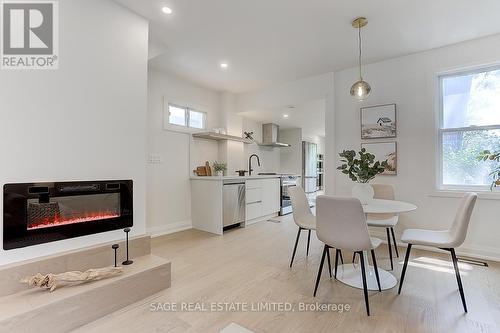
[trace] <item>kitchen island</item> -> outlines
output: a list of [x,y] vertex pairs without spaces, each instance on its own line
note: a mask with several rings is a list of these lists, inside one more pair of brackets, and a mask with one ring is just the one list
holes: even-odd
[[280,208],[280,175],[259,175],[255,176],[191,176],[191,212],[193,228],[215,234],[222,235],[225,226],[236,225],[244,226],[278,216]]

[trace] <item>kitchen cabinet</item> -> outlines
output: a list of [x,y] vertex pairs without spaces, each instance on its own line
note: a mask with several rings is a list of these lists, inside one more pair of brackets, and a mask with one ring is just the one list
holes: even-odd
[[277,216],[280,209],[280,176],[272,175],[267,176],[258,176],[236,177],[229,176],[223,177],[191,177],[191,216],[193,228],[216,234],[222,235],[224,228],[223,221],[224,213],[223,186],[229,180],[237,180],[245,183],[245,219],[241,226],[245,226]]
[[248,185],[246,188],[246,202],[247,204],[256,203],[262,202],[262,191],[261,187],[257,188],[248,188]]
[[280,209],[280,179],[273,178],[275,179],[267,179],[263,180],[262,185],[262,215],[269,215],[279,211]]
[[247,196],[246,207],[246,223],[250,224],[267,218],[271,215],[276,214],[280,209],[280,178],[270,178],[268,179],[250,179],[246,181],[246,190]]
[[255,220],[262,216],[262,202],[256,202],[252,203],[247,203],[246,208],[246,223],[258,222]]

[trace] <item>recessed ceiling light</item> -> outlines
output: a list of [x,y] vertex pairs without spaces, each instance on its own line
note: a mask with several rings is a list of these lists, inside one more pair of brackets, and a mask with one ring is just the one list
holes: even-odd
[[162,12],[166,14],[172,14],[172,12],[173,12],[171,8],[165,6],[163,7],[162,8]]
[[220,68],[225,69],[229,68],[228,67],[228,63],[222,62],[224,63],[220,63]]
[[289,115],[287,114],[283,114],[283,118],[289,118]]

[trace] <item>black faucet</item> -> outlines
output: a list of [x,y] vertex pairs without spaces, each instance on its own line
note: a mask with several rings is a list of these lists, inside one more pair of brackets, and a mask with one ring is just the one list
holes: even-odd
[[251,175],[253,170],[252,167],[251,160],[252,162],[252,157],[254,157],[254,155],[257,159],[258,166],[260,166],[260,160],[258,155],[254,154],[252,154],[251,156],[250,154],[249,161],[249,176]]

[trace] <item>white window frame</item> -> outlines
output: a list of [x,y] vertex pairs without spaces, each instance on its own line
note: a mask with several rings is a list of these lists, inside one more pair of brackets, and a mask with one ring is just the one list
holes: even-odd
[[[186,119],[187,123],[187,127],[188,127],[194,130],[206,130],[206,126],[207,114],[206,112],[200,111],[196,109],[191,108],[187,108],[186,111],[186,115],[187,115]],[[203,117],[202,123],[203,121],[203,126],[202,128],[192,127],[188,124],[190,124],[190,116],[191,111],[194,112],[203,114],[202,115],[202,119]]]
[[[207,126],[207,112],[201,111],[197,108],[192,107],[184,104],[185,103],[177,103],[168,101],[164,98],[163,126],[165,130],[167,130],[184,133],[192,133],[206,130]],[[185,113],[185,124],[183,125],[173,124],[169,122],[170,106],[177,107],[175,108],[183,109]],[[190,119],[190,111],[201,113],[203,117],[203,122],[204,128],[189,127]]]
[[[473,74],[497,70],[500,70],[500,65],[491,65],[489,66],[483,66],[472,69],[466,69],[443,73],[438,74],[438,94],[439,98],[438,113],[438,123],[437,140],[438,144],[437,151],[438,164],[437,187],[437,191],[479,191],[490,192],[490,185],[455,185],[443,184],[443,135],[448,132],[459,132],[485,130],[492,130],[496,129],[500,130],[500,124],[496,125],[475,126],[473,125],[467,127],[449,128],[444,128],[444,123],[443,80],[447,78],[456,77]],[[500,192],[499,187],[493,188],[493,192]]]

